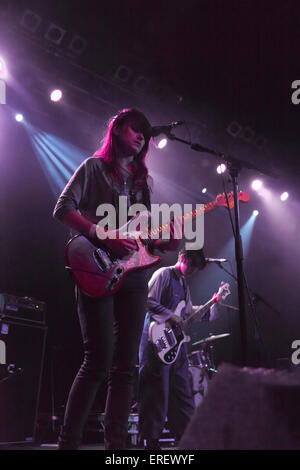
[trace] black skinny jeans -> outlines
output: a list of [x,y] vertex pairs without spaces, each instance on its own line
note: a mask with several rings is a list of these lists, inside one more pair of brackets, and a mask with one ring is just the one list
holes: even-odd
[[195,408],[189,376],[187,352],[186,344],[183,344],[176,361],[171,365],[167,365],[161,362],[158,358],[153,345],[144,335],[141,343],[140,356],[139,393],[139,431],[141,439],[153,440],[159,438],[164,428],[166,416],[168,419],[168,424],[172,433],[180,440],[194,412]]
[[108,375],[108,388],[105,412],[105,429],[104,436],[106,449],[124,449],[126,445],[130,409],[133,389],[134,375],[137,360],[139,344],[146,310],[148,276],[143,272],[129,274],[118,292],[113,296],[99,300],[88,297],[77,288],[78,311],[84,346],[84,359],[71,388],[68,399],[64,420],[64,425],[58,440],[60,449],[73,449],[77,448],[82,438],[83,429],[98,390]]

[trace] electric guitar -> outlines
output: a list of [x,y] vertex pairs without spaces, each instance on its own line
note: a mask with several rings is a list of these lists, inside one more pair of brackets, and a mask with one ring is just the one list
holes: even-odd
[[[123,236],[134,238],[136,245],[136,250],[131,251],[129,254],[121,258],[116,257],[112,252],[103,245],[103,248],[98,248],[83,235],[75,235],[68,243],[65,250],[66,260],[66,268],[71,274],[73,279],[77,285],[85,294],[94,298],[100,298],[112,295],[118,291],[122,284],[126,275],[133,271],[141,270],[155,266],[160,262],[160,256],[152,255],[147,247],[153,238],[160,238],[165,233],[170,233],[170,224],[165,224],[151,230],[143,238],[139,232],[130,232],[129,224],[137,217],[142,216],[139,214],[122,227],[115,231],[117,239]],[[228,193],[226,198],[225,194],[221,194],[213,201],[180,217],[182,225],[185,220],[192,220],[196,217],[209,212],[220,206],[227,207],[232,210],[234,204],[233,193]],[[249,193],[240,191],[237,195],[240,202],[248,202],[250,198]]]
[[[190,342],[190,337],[184,333],[184,329],[193,321],[199,318],[203,318],[211,306],[221,299],[224,300],[231,293],[229,289],[229,284],[221,282],[217,295],[212,297],[208,302],[195,311],[185,320],[175,326],[169,326],[168,321],[160,323],[155,321],[151,322],[149,328],[149,339],[154,345],[159,359],[164,363],[169,365],[175,362],[178,356],[181,347],[184,342]],[[181,300],[173,313],[180,318],[181,316],[181,312],[186,304],[184,300]]]

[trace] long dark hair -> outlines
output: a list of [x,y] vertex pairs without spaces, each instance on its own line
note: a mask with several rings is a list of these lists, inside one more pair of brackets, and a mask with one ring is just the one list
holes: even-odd
[[114,131],[121,128],[122,125],[126,122],[133,122],[136,127],[143,133],[145,140],[145,144],[139,153],[134,158],[131,168],[135,188],[140,189],[142,188],[147,178],[148,172],[145,161],[149,146],[149,142],[151,137],[151,125],[143,113],[133,108],[126,108],[110,119],[108,129],[101,146],[94,154],[94,157],[103,159],[110,175],[115,181],[122,182],[123,180],[123,176],[120,170],[120,161],[118,157],[119,143],[118,136]]

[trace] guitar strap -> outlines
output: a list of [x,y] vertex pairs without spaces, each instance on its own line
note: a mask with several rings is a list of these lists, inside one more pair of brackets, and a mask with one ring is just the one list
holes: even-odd
[[[183,299],[186,303],[187,305],[187,284],[186,280],[183,276],[179,276],[176,272],[174,268],[172,268],[173,274],[179,281],[181,284],[183,288],[184,294],[184,299]],[[184,308],[183,311],[184,313],[181,315],[184,320],[187,316],[186,312],[185,314],[185,310]]]
[[183,277],[181,278],[182,280],[184,292],[184,299],[187,304],[187,286],[186,279]]
[[[186,280],[183,276],[181,277],[182,283],[182,284],[184,292],[184,299],[187,305],[187,284]],[[184,312],[182,315],[183,319],[184,319],[188,316],[184,308],[183,312]]]

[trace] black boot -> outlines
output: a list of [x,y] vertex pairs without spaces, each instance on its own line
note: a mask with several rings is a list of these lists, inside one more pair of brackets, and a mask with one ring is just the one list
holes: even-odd
[[61,426],[60,433],[58,439],[58,450],[77,450],[79,446],[81,438],[75,436],[71,433],[66,430],[64,426]]

